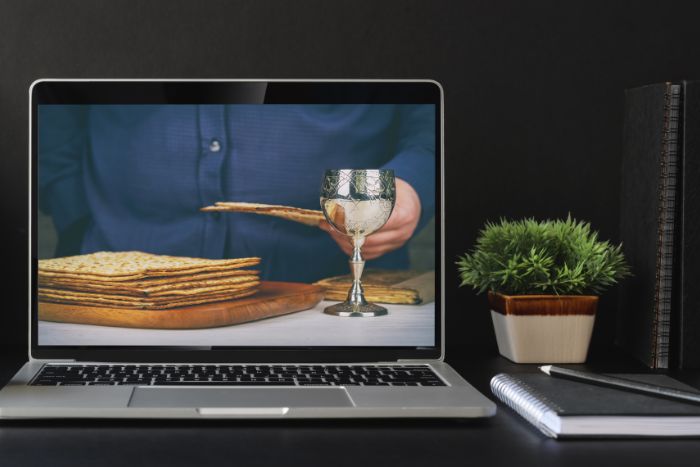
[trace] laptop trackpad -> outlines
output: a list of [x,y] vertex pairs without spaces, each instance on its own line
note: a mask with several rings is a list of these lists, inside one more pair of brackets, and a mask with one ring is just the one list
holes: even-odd
[[295,387],[291,388],[265,387],[252,388],[248,387],[227,388],[215,387],[187,388],[171,387],[135,387],[128,407],[144,408],[148,407],[207,408],[278,408],[301,407],[350,407],[354,406],[344,387]]

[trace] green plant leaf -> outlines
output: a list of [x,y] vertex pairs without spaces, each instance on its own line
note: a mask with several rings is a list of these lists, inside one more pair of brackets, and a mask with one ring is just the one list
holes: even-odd
[[631,274],[622,251],[622,245],[613,246],[607,241],[599,241],[597,232],[592,230],[590,224],[576,220],[570,215],[564,220],[553,220],[537,221],[531,218],[514,221],[502,219],[498,222],[487,221],[478,236],[473,250],[458,258],[456,263],[460,278],[460,286],[470,286],[480,294],[488,290],[508,294],[598,294]]

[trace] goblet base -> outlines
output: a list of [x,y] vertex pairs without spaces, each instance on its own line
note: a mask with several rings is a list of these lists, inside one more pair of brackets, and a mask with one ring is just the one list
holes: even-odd
[[388,310],[384,307],[372,303],[354,304],[346,301],[344,302],[329,306],[324,309],[324,313],[336,316],[345,317],[370,317],[386,315],[388,314]]

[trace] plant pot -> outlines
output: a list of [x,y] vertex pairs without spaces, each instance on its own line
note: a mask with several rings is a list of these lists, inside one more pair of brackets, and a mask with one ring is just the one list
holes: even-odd
[[580,363],[585,362],[593,328],[598,301],[598,296],[517,295],[511,296],[489,292],[488,298],[498,346],[500,354],[516,363]]

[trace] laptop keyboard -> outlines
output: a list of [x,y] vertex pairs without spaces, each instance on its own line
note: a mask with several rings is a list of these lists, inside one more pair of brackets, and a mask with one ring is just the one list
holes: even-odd
[[124,365],[45,365],[32,382],[33,386],[139,385],[156,386],[339,386],[357,385],[366,386],[445,386],[444,382],[426,365],[395,366],[355,365],[350,366],[342,365]]

